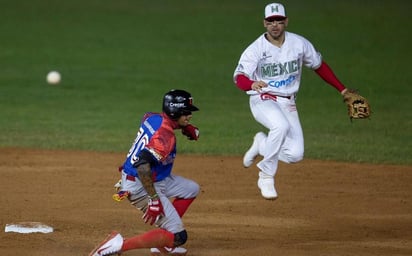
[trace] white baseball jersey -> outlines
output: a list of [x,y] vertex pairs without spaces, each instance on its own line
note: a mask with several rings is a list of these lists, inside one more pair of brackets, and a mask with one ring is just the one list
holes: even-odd
[[[268,93],[281,96],[291,96],[297,93],[300,85],[302,70],[302,65],[312,69],[316,69],[321,65],[322,59],[320,53],[316,51],[314,47],[308,40],[301,36],[290,32],[285,32],[285,40],[283,44],[280,48],[274,45],[267,40],[264,33],[247,47],[241,56],[237,67],[234,73],[234,79],[238,74],[243,74],[253,81],[262,81],[268,84],[268,87],[263,88],[262,92]],[[249,90],[247,94],[257,94],[257,91]]]

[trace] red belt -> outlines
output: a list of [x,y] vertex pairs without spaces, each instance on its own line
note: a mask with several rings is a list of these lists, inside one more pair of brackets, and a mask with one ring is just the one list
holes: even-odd
[[260,94],[260,96],[262,100],[266,100],[270,99],[276,101],[277,99],[277,97],[285,98],[290,100],[291,98],[291,96],[286,96],[274,95],[266,93],[262,93],[264,94]]
[[[135,181],[136,179],[137,178],[131,175],[127,174],[126,179],[127,180],[131,181]],[[119,166],[118,169],[119,172],[122,172],[123,170],[123,166]]]
[[135,181],[136,179],[136,177],[129,175],[128,176],[127,174],[126,179],[130,181]]

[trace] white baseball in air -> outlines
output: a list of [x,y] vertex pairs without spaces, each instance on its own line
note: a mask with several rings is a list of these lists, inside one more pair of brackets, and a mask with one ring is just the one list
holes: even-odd
[[61,76],[59,72],[55,71],[50,71],[47,75],[47,82],[50,84],[56,84],[60,83],[61,79]]

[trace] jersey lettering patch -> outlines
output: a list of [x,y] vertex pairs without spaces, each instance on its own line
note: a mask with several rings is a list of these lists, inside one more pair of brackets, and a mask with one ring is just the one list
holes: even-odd
[[144,126],[148,129],[151,134],[154,134],[155,132],[155,131],[151,125],[146,119],[143,124],[144,124]]
[[262,77],[274,77],[292,73],[299,71],[299,64],[298,60],[293,60],[288,62],[282,63],[271,63],[263,65],[262,64],[261,71]]
[[292,75],[287,78],[288,79],[276,81],[274,80],[269,81],[268,84],[271,88],[272,87],[278,88],[283,86],[287,86],[293,82],[296,78],[296,76],[294,75]]

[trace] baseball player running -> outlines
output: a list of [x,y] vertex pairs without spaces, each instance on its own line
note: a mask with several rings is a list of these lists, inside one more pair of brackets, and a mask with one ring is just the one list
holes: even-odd
[[135,139],[124,163],[120,169],[121,173],[121,182],[117,184],[118,192],[114,195],[114,199],[119,201],[126,197],[131,204],[143,212],[143,221],[159,228],[125,239],[119,233],[114,231],[88,255],[92,256],[115,255],[134,249],[151,248],[152,255],[170,254],[175,255],[186,255],[187,250],[181,246],[187,241],[187,233],[183,224],[181,218],[199,193],[199,185],[194,181],[172,174],[172,169],[176,153],[176,138],[174,130],[179,129],[191,140],[197,140],[199,136],[199,130],[189,122],[192,117],[192,112],[200,110],[193,104],[191,94],[183,90],[172,90],[163,95],[163,113],[147,113],[143,116]]
[[276,190],[274,177],[277,172],[279,160],[288,163],[294,163],[302,160],[304,152],[304,143],[303,134],[295,102],[301,79],[302,71],[302,66],[308,67],[316,72],[322,79],[335,88],[343,95],[348,89],[338,80],[329,66],[322,60],[321,55],[308,40],[299,35],[286,31],[289,21],[283,5],[279,3],[272,3],[265,6],[263,25],[267,31],[261,35],[243,51],[234,74],[234,81],[238,88],[244,91],[250,96],[249,100],[251,112],[256,121],[268,129],[268,133],[258,132],[254,137],[253,143],[244,156],[243,161],[244,167],[250,167],[253,163],[256,156],[260,154],[264,158],[256,164],[259,170],[258,186],[264,199],[275,199],[279,196]]

